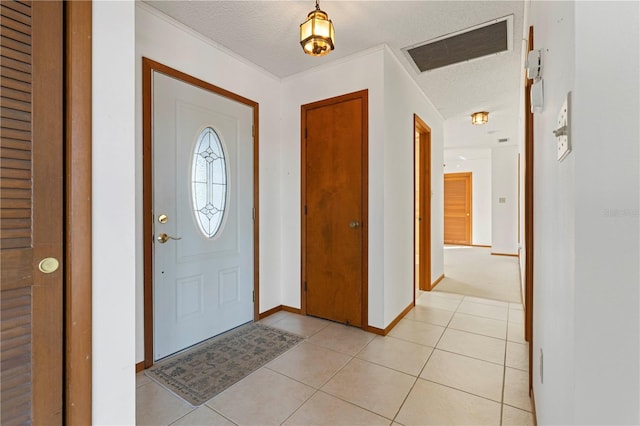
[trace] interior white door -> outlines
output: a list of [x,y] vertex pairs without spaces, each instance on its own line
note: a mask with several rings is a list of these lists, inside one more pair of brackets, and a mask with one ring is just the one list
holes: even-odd
[[153,77],[153,181],[154,259],[153,299],[154,303],[154,360],[160,359],[253,319],[253,108],[155,71]]

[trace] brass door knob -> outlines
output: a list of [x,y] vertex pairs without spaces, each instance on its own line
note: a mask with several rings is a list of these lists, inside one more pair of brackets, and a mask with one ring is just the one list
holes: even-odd
[[180,240],[183,238],[179,237],[174,237],[170,236],[165,233],[158,234],[157,241],[163,244],[167,242],[169,240]]
[[56,258],[49,257],[41,260],[38,265],[38,269],[42,272],[47,274],[55,272],[59,267],[60,263],[59,262]]

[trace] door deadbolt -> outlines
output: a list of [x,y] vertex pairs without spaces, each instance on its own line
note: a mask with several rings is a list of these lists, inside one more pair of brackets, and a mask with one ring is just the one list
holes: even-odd
[[40,271],[47,274],[55,272],[59,267],[60,263],[59,262],[56,258],[49,257],[49,258],[42,259],[39,263],[38,268]]
[[158,222],[162,224],[163,224],[167,223],[168,219],[167,215],[163,214],[162,214],[158,216]]

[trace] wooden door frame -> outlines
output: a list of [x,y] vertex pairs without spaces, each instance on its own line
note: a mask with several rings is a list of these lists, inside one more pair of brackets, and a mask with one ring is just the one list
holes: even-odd
[[[414,149],[414,213],[418,207],[420,220],[420,224],[416,230],[416,222],[414,217],[414,287],[415,287],[416,273],[419,279],[419,289],[425,291],[429,291],[433,288],[431,280],[431,128],[416,114],[414,114],[413,121]],[[416,246],[415,242],[416,236],[419,236],[419,270],[416,271],[415,262],[416,252],[415,254]],[[415,184],[419,179],[420,197],[416,198],[416,189]],[[419,154],[418,162],[419,166],[416,171],[416,158]],[[420,134],[419,139],[416,144],[415,137],[416,134]],[[425,164],[427,168],[428,173],[425,173]],[[414,299],[416,293],[414,288]]]
[[254,286],[254,321],[259,320],[259,165],[258,161],[259,145],[259,103],[204,81],[143,56],[142,60],[143,86],[143,236],[144,258],[144,369],[153,366],[153,218],[153,187],[152,136],[152,75],[155,70],[171,77],[248,106],[253,109],[253,127],[254,131],[253,150],[253,199],[254,213],[253,252],[254,260],[253,264],[254,270],[253,282]]
[[473,236],[472,232],[473,228],[473,198],[472,191],[473,187],[472,178],[472,172],[459,172],[455,173],[445,173],[443,179],[446,180],[447,176],[457,177],[455,176],[464,177],[468,177],[468,185],[465,197],[468,193],[469,211],[469,227],[468,236],[469,246],[473,246]]
[[306,217],[305,213],[306,197],[306,115],[308,110],[357,99],[362,100],[362,150],[361,154],[362,164],[362,186],[361,190],[362,202],[362,218],[361,222],[362,236],[362,259],[361,308],[361,329],[369,330],[368,317],[368,89],[363,90],[307,104],[301,106],[301,122],[300,126],[301,154],[301,204],[300,208],[301,226],[301,280],[300,284],[301,306],[301,314],[307,315],[307,309],[305,283],[306,279]]
[[65,220],[65,331],[65,375],[64,418],[65,424],[90,424],[92,417],[92,212],[91,204],[92,190],[92,1],[87,1],[64,2],[65,24],[65,97],[66,101],[65,150],[65,201],[66,205]]
[[[525,324],[525,339],[529,344],[529,390],[531,396],[533,391],[533,297],[534,275],[533,267],[534,243],[534,116],[531,110],[531,99],[530,92],[533,81],[525,77],[525,131],[524,154],[525,158],[524,179],[524,217],[525,271],[525,289],[524,302]],[[528,51],[534,50],[534,29],[532,25],[529,28]]]

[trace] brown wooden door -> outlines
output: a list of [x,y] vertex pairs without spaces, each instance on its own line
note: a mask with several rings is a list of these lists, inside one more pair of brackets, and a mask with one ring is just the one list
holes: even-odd
[[302,126],[307,138],[303,138],[303,278],[306,290],[304,296],[307,314],[357,326],[365,326],[363,307],[363,288],[366,283],[366,225],[366,201],[365,197],[367,105],[366,91],[302,106]]
[[[62,3],[55,2],[2,1],[1,65],[2,71],[0,166],[0,187],[1,327],[1,402],[0,421],[1,425],[24,424],[42,424],[53,425],[62,423],[62,362],[63,234],[63,130]],[[39,272],[39,263],[46,258],[56,259],[60,265],[57,269],[52,260],[42,266],[48,273]]]
[[472,202],[471,195],[472,177],[471,173],[452,173],[444,175],[444,240],[445,244],[453,244],[472,245],[472,240],[471,236],[472,228],[471,204]]

